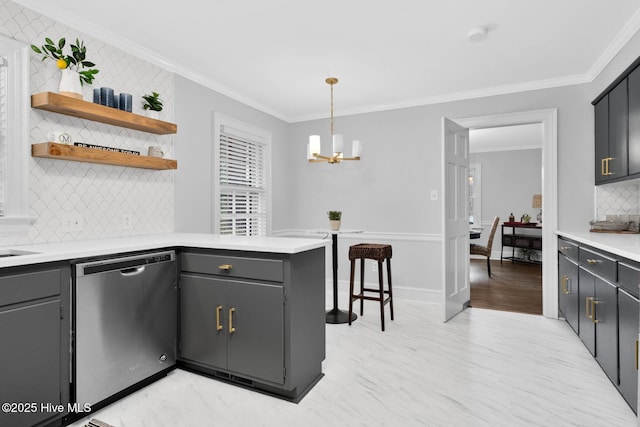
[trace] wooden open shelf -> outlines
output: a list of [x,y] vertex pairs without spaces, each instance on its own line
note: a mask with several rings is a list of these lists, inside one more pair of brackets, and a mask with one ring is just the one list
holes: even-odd
[[32,156],[37,157],[84,162],[130,167],[160,170],[166,170],[177,169],[177,161],[168,159],[114,152],[100,150],[50,142],[46,142],[32,145]]
[[44,92],[31,95],[31,107],[48,111],[103,123],[160,135],[174,134],[178,132],[176,124],[150,118],[140,115],[66,96],[51,92]]

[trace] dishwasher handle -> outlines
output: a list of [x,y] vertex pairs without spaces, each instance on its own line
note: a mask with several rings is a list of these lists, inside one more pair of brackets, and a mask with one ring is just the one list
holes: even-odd
[[141,274],[145,271],[145,266],[138,266],[140,267],[129,268],[121,270],[120,269],[120,274],[123,276],[135,276]]

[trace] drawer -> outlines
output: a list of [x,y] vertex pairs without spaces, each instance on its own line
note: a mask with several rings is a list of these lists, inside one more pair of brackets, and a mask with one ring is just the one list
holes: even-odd
[[0,277],[0,306],[18,303],[52,296],[59,295],[61,290],[60,269],[49,270],[34,272],[30,272]]
[[581,247],[579,251],[579,263],[586,269],[598,275],[615,283],[617,280],[617,261],[614,259],[600,253],[587,249]]
[[619,262],[618,267],[618,285],[637,298],[639,296],[640,274],[640,266],[636,265],[632,265],[629,263]]
[[235,278],[240,278],[280,282],[284,282],[284,266],[282,260],[265,259],[257,258],[234,256],[206,254],[184,253],[181,256],[181,271],[198,273]]
[[558,248],[559,252],[566,256],[568,258],[572,260],[577,262],[579,261],[578,252],[578,245],[558,237]]

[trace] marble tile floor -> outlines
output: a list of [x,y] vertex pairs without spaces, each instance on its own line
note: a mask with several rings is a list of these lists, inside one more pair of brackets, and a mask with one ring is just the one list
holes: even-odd
[[495,426],[553,426],[628,427],[637,426],[637,418],[578,338],[565,322],[534,315],[470,308],[447,323],[440,321],[441,312],[438,306],[395,300],[396,321],[387,321],[387,330],[381,333],[375,304],[365,306],[365,314],[352,325],[327,325],[327,357],[323,364],[324,377],[298,405],[292,403],[180,370],[76,423],[74,427],[83,427],[91,417],[118,427],[248,426],[423,426],[472,427]]

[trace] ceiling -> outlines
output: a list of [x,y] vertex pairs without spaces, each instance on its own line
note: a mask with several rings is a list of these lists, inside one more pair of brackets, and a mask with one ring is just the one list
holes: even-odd
[[[547,0],[525,1],[501,0],[397,0],[393,2],[376,0],[326,0],[319,2],[292,0],[180,0],[113,0],[97,2],[82,0],[12,0],[70,26],[286,121],[293,122],[328,116],[330,91],[324,79],[333,75],[341,80],[334,89],[336,115],[376,111],[591,81],[640,26],[640,0]],[[467,38],[469,29],[486,25],[489,34],[484,41],[472,43]]]

